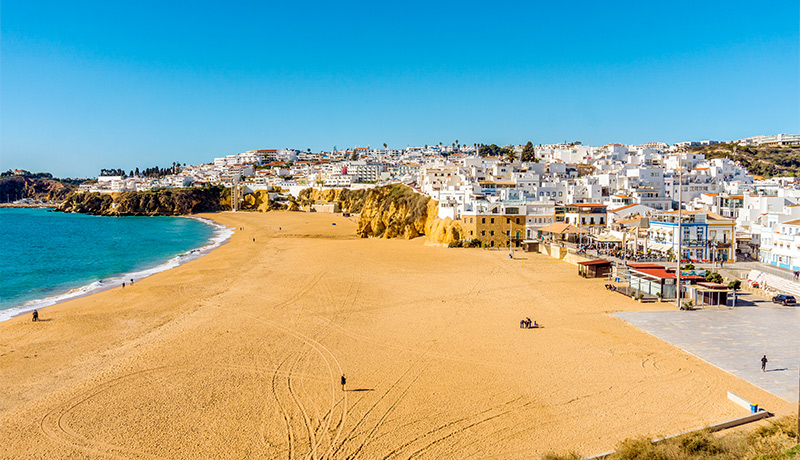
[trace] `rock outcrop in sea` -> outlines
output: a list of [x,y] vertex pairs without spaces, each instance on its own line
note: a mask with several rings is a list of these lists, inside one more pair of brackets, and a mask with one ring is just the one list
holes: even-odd
[[144,192],[98,193],[72,193],[57,207],[56,211],[81,213],[104,216],[122,216],[185,215],[203,212],[212,212],[230,209],[230,190],[222,188],[211,187],[205,188],[168,189]]

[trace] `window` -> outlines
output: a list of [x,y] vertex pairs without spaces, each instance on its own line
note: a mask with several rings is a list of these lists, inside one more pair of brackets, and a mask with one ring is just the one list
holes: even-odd
[[505,219],[508,221],[505,223],[510,224],[511,220],[510,218]]
[[485,224],[486,223],[486,219],[484,218],[482,218],[481,221],[482,224]]
[[491,232],[490,230],[490,236],[494,236],[495,231],[494,233],[493,229]]
[[495,223],[495,219],[493,218],[489,219],[492,221],[489,223],[493,224]]
[[486,231],[481,231],[481,236],[486,236]]
[[520,222],[519,218],[517,218],[515,219],[516,223],[516,224],[520,224]]

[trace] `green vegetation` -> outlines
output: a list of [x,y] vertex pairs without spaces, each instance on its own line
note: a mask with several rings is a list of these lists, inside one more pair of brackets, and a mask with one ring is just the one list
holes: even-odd
[[509,149],[500,147],[495,144],[489,145],[481,145],[478,150],[478,154],[482,157],[493,156],[504,158],[508,158],[510,154],[513,155],[513,151]]
[[723,278],[719,273],[715,272],[707,272],[705,278],[706,282],[717,283],[723,283]]
[[477,248],[482,247],[482,242],[476,238],[472,238],[474,239],[455,240],[449,243],[447,247],[454,248]]
[[787,176],[796,177],[800,172],[800,146],[742,146],[731,143],[721,143],[708,146],[693,147],[689,150],[693,153],[704,153],[707,159],[722,158],[728,158],[739,163],[747,169],[750,174],[766,178],[781,176]]
[[529,140],[523,148],[521,155],[521,161],[526,162],[538,162],[538,160],[535,156],[535,151],[533,143]]
[[[749,431],[739,431],[723,433],[712,433],[707,430],[696,431],[653,443],[650,439],[644,438],[629,439],[622,442],[613,453],[604,460],[673,460],[740,459],[763,460],[786,460],[800,458],[800,447],[797,443],[797,417],[791,416],[769,422]],[[566,454],[549,453],[541,457],[545,460],[570,460],[582,458],[579,454],[571,452]]]
[[733,280],[728,283],[728,288],[735,291],[740,289],[741,287],[741,281],[739,280]]
[[172,162],[171,166],[163,168],[156,166],[144,169],[140,171],[138,167],[128,173],[127,173],[122,169],[101,169],[100,176],[122,176],[123,178],[136,176],[141,177],[157,178],[172,174],[175,174],[180,171],[181,163],[177,162]]

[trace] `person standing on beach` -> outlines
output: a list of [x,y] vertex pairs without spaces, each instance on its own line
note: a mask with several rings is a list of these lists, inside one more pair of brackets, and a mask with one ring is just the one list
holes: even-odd
[[124,290],[126,283],[125,282],[122,282],[122,287]]
[[37,322],[39,319],[39,315],[37,310],[34,310],[32,313],[32,320],[33,322]]
[[341,379],[342,391],[345,391],[346,379],[347,378],[343,375],[342,374]]
[[761,359],[761,366],[762,372],[765,372],[766,365],[768,361],[768,360],[765,354]]

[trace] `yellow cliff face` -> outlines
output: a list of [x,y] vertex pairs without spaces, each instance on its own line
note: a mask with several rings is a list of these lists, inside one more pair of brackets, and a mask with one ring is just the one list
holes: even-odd
[[326,190],[306,189],[299,194],[298,201],[302,207],[323,203],[337,203],[343,212],[360,213],[358,223],[357,234],[362,237],[395,238],[410,239],[425,235],[428,244],[437,245],[448,245],[461,239],[464,233],[459,223],[450,219],[438,219],[438,202],[416,192],[410,187],[399,184],[363,190],[333,189]]
[[403,238],[409,239],[425,234],[425,226],[428,216],[428,204],[430,198],[419,194],[409,187],[400,184],[391,186],[377,187],[369,190],[360,215],[357,233],[363,237]]

